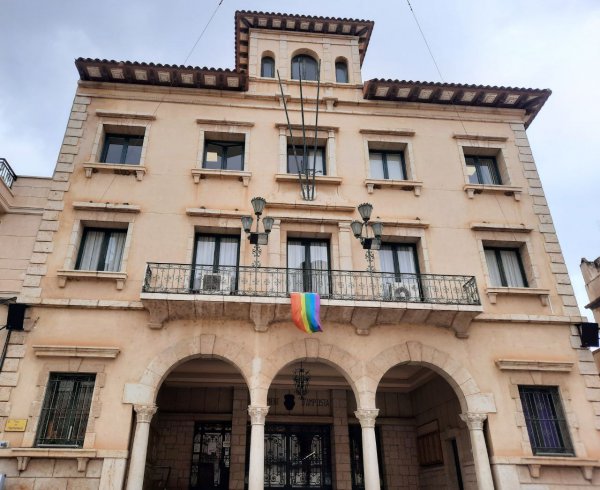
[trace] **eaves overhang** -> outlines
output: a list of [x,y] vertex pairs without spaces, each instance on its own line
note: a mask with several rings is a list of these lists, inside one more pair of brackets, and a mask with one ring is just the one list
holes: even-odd
[[248,70],[249,29],[265,29],[304,33],[313,33],[325,35],[354,36],[358,37],[358,41],[361,66],[364,59],[374,25],[374,21],[354,19],[299,15],[280,13],[271,13],[241,10],[235,13],[235,52],[236,70],[243,71]]
[[74,61],[82,81],[86,81],[149,85],[156,86],[238,91],[246,91],[248,87],[248,78],[246,74],[238,71],[228,69],[200,67],[125,61],[120,61],[101,59],[79,58]]
[[374,100],[464,106],[510,109],[520,109],[525,111],[525,127],[528,127],[551,94],[551,90],[482,85],[430,82],[382,79],[372,79],[363,84],[363,99]]

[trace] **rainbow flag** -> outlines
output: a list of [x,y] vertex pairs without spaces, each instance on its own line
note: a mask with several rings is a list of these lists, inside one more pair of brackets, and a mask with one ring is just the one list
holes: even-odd
[[297,328],[306,333],[322,332],[319,315],[320,311],[320,296],[316,293],[306,293],[290,292],[292,318]]

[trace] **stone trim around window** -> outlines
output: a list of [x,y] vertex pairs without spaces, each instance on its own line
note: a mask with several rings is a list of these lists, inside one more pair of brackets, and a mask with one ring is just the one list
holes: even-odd
[[[463,189],[467,194],[468,198],[472,199],[477,194],[487,193],[502,194],[509,196],[513,196],[516,201],[520,201],[523,191],[522,187],[514,186],[514,179],[511,174],[511,163],[506,151],[508,138],[497,136],[473,135],[460,135],[456,134],[452,136],[456,140],[459,158],[461,163],[465,184]],[[470,184],[465,155],[491,156],[495,157],[502,184],[501,185],[475,184]]]
[[[65,287],[68,279],[82,279],[115,280],[117,290],[123,290],[127,276],[126,270],[133,232],[135,213],[117,211],[111,212],[106,212],[102,210],[89,210],[76,213],[76,215],[65,257],[63,268],[57,271],[59,287]],[[89,226],[103,228],[121,228],[127,230],[122,259],[120,271],[116,272],[106,271],[91,271],[75,269],[78,251],[80,247],[84,229]]]
[[[369,194],[380,188],[390,188],[404,190],[412,190],[416,196],[420,196],[423,186],[423,182],[419,180],[417,176],[415,159],[412,144],[412,138],[416,132],[409,130],[366,130],[364,129],[359,131],[363,138],[364,161],[366,178],[365,185]],[[375,179],[371,178],[370,159],[370,150],[379,150],[402,151],[406,170],[407,180]]]
[[[250,122],[204,119],[195,119],[199,129],[198,149],[196,160],[196,166],[191,171],[194,183],[199,184],[201,179],[214,177],[217,178],[229,178],[241,180],[246,187],[252,175],[250,169],[250,139],[251,129],[255,124]],[[212,170],[203,168],[205,143],[207,139],[212,140],[234,141],[233,138],[237,141],[243,141],[244,145],[244,154],[243,163],[244,167],[242,171],[232,170]]]
[[87,359],[83,359],[77,364],[68,359],[62,359],[45,362],[39,373],[34,391],[34,398],[29,408],[27,430],[23,433],[22,448],[29,448],[34,447],[49,378],[51,373],[85,373],[96,374],[96,376],[84,441],[82,449],[91,449],[95,446],[96,432],[96,421],[100,416],[102,405],[102,391],[106,383],[105,363]]
[[118,356],[120,349],[116,347],[101,347],[79,346],[49,345],[33,345],[32,348],[36,357],[56,357],[79,358],[110,358],[114,359]]
[[516,426],[521,430],[521,446],[524,455],[529,458],[541,458],[534,455],[531,446],[519,392],[519,385],[532,386],[556,386],[558,389],[571,437],[574,452],[576,457],[581,458],[587,457],[587,452],[581,440],[579,432],[579,423],[576,415],[571,405],[571,396],[569,388],[569,373],[545,372],[530,372],[514,372],[509,374],[509,389],[510,395],[514,402]]
[[[96,133],[89,160],[83,164],[86,178],[91,178],[94,173],[103,172],[109,172],[121,175],[127,175],[134,174],[137,181],[141,181],[148,170],[145,164],[146,154],[151,126],[151,117],[141,117],[137,114],[130,115],[118,113],[112,113],[100,110],[96,110],[96,114],[100,121]],[[144,136],[143,141],[139,164],[120,164],[104,163],[100,161],[105,135],[109,132],[118,132],[120,131],[125,133],[142,132]]]
[[[526,233],[520,234],[519,240],[514,240],[514,234],[509,232],[479,231],[475,232],[485,282],[486,292],[488,295],[490,303],[495,304],[497,300],[498,295],[538,295],[543,306],[549,305],[549,299],[550,291],[547,289],[539,288],[540,277],[537,264],[534,259],[535,255],[532,253],[533,247],[529,236]],[[528,285],[528,288],[500,287],[492,285],[485,255],[485,246],[501,247],[505,247],[518,249],[520,255]]]

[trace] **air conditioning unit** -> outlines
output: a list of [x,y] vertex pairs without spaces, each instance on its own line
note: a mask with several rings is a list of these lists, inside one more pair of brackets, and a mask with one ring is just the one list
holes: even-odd
[[229,294],[231,291],[231,278],[229,274],[225,273],[204,273],[201,278],[201,287],[199,292],[212,292],[225,294]]
[[404,302],[409,301],[418,301],[420,297],[419,287],[417,282],[394,282],[387,285],[389,291],[386,291],[386,296],[388,300],[395,301],[400,301]]

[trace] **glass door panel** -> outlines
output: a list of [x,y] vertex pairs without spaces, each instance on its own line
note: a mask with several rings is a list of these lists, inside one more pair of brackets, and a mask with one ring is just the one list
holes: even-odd
[[231,436],[231,423],[206,423],[196,422],[192,450],[192,460],[190,478],[190,490],[228,490],[229,480]]

